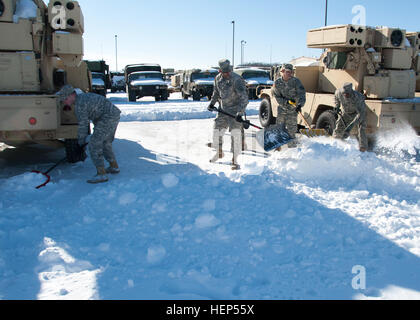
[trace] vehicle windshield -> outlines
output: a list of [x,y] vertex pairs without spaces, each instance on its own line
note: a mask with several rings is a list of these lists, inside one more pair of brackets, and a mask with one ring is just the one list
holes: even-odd
[[192,73],[191,77],[192,81],[199,79],[206,79],[215,80],[213,79],[217,76],[217,72],[202,72],[198,73]]
[[265,71],[247,71],[243,73],[242,76],[244,79],[259,78],[265,78],[269,79],[269,73]]
[[105,76],[103,74],[99,73],[92,73],[92,78],[94,79],[98,79],[105,80]]
[[139,80],[152,79],[156,79],[163,80],[163,77],[161,73],[135,73],[129,75],[129,79],[130,81]]

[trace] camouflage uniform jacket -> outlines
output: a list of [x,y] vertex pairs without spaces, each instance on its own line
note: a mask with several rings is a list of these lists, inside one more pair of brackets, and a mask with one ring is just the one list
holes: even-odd
[[82,93],[77,95],[75,106],[75,112],[79,123],[78,138],[79,140],[84,138],[89,135],[90,120],[95,124],[102,119],[107,118],[116,118],[120,116],[121,111],[107,99],[101,95],[90,93]]
[[337,111],[341,106],[345,114],[354,115],[359,114],[363,116],[366,110],[365,98],[364,95],[359,92],[353,90],[353,91],[349,98],[347,100],[344,96],[341,90],[339,88],[335,93],[335,104]]
[[222,74],[218,74],[215,79],[214,84],[214,88],[213,95],[211,101],[212,104],[215,105],[217,101],[221,100],[223,110],[232,112],[236,113],[240,112],[244,112],[249,102],[248,99],[248,94],[245,82],[242,77],[235,73],[231,72],[229,79],[224,79]]
[[276,80],[272,89],[272,93],[274,97],[275,97],[281,108],[287,107],[294,108],[288,104],[288,100],[292,100],[296,101],[297,105],[304,106],[306,101],[306,91],[304,87],[299,79],[295,77],[293,77],[287,81],[284,81],[282,77],[281,77]]

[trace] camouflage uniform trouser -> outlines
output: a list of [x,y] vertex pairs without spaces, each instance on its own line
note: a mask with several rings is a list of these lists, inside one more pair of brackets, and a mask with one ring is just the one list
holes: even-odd
[[[276,124],[284,124],[285,127],[292,139],[296,139],[297,127],[298,129],[297,122],[297,114],[295,110],[290,108],[279,106],[278,109],[278,115],[276,119]],[[289,147],[296,147],[297,144],[295,140],[294,140],[289,143],[288,144]]]
[[[333,135],[334,138],[342,139],[346,138],[345,135],[345,130],[347,127],[354,119],[357,115],[357,113],[350,114],[346,113],[341,114],[343,115],[339,115]],[[368,145],[368,141],[366,133],[366,118],[365,114],[361,114],[361,117],[358,124],[354,126],[358,125],[358,133],[359,147],[367,149]]]
[[94,123],[94,130],[89,143],[89,150],[91,157],[92,161],[96,167],[104,167],[104,157],[109,163],[116,161],[114,153],[112,149],[112,144],[114,140],[117,127],[119,123],[120,118],[119,114],[117,115],[106,115],[102,117]]
[[[236,157],[241,153],[242,149],[242,135],[243,125],[235,120],[235,119],[223,114],[219,113],[215,120],[214,126],[213,141],[213,146],[217,151],[222,146],[223,136],[228,128],[231,133],[232,138],[231,143],[231,149]],[[236,115],[236,112],[230,110],[226,111],[230,113]]]

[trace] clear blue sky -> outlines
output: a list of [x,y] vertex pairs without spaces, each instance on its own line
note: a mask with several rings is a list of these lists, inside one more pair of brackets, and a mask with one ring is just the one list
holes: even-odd
[[[114,71],[116,66],[115,55],[115,35],[118,35],[118,68],[122,69],[128,63],[158,63],[163,67],[182,69],[204,66],[216,65],[219,59],[226,57],[232,60],[232,38],[233,30],[231,21],[235,19],[235,65],[241,62],[241,40],[245,40],[244,55],[245,62],[285,62],[295,57],[306,56],[319,56],[320,50],[306,48],[306,32],[310,29],[324,26],[325,0],[296,0],[292,1],[258,0],[214,0],[210,1],[192,0],[161,0],[157,1],[143,0],[79,0],[85,19],[85,59],[105,59]],[[353,6],[362,5],[366,10],[366,24],[370,26],[384,26],[404,28],[408,31],[420,31],[420,1],[416,0],[328,0],[328,25],[352,23],[355,16],[352,12]]]

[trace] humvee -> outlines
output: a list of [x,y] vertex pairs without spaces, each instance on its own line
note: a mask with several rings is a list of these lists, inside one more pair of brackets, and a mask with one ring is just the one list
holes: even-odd
[[257,99],[262,89],[271,88],[274,82],[270,78],[270,72],[262,69],[254,68],[237,68],[233,71],[238,74],[245,80],[249,98],[250,100]]
[[[13,0],[2,0],[2,14],[0,18],[0,141],[13,146],[17,146],[30,143],[36,143],[59,147],[65,146],[67,158],[70,162],[76,162],[82,159],[82,155],[77,143],[78,122],[72,107],[65,107],[61,105],[55,93],[65,84],[70,84],[85,91],[91,90],[91,76],[86,64],[82,62],[83,48],[84,18],[78,1],[60,0],[50,1],[48,6],[41,0],[36,0],[29,2]],[[23,12],[25,16],[19,17],[18,12]]]
[[167,100],[169,96],[168,86],[164,80],[163,77],[161,66],[157,64],[134,64],[125,66],[125,75],[126,89],[128,96],[128,100],[131,102],[135,102],[139,98],[146,96],[154,96],[156,101]]
[[122,72],[111,72],[111,91],[112,93],[120,91],[126,91],[126,89],[124,77],[124,73]]
[[90,71],[91,71],[93,80],[92,87],[93,92],[101,95],[106,96],[107,90],[111,88],[111,75],[109,69],[109,65],[103,60],[99,60],[95,61],[85,60],[87,64]]
[[107,92],[106,85],[105,75],[103,73],[95,72],[91,72],[92,76],[92,92],[106,97]]
[[188,99],[191,95],[194,101],[199,101],[202,97],[206,97],[210,100],[213,93],[214,84],[214,80],[218,73],[217,69],[209,68],[211,69],[197,69],[187,70],[183,72],[181,79],[181,90],[183,99]]
[[[354,89],[364,94],[366,98],[367,112],[367,134],[373,134],[379,129],[386,129],[393,128],[401,123],[408,123],[420,134],[420,100],[415,98],[416,80],[416,72],[420,72],[417,60],[419,49],[406,44],[407,35],[405,30],[396,28],[378,27],[377,28],[353,25],[340,25],[309,30],[307,37],[307,47],[325,49],[320,58],[318,66],[302,67],[295,67],[295,76],[301,80],[306,90],[306,105],[301,109],[304,116],[312,128],[324,128],[329,134],[333,133],[337,117],[334,111],[335,104],[334,97],[334,92],[346,82],[352,82]],[[259,113],[261,124],[266,127],[276,122],[278,105],[270,90],[264,89],[260,95],[261,101]],[[305,121],[298,116],[299,127],[305,126]]]

